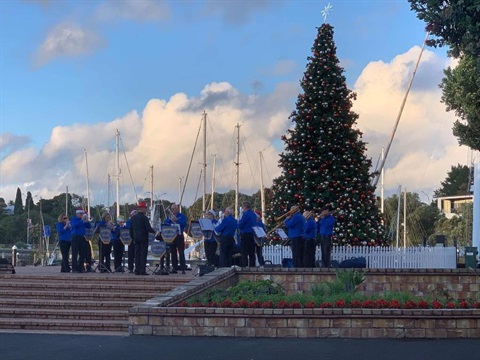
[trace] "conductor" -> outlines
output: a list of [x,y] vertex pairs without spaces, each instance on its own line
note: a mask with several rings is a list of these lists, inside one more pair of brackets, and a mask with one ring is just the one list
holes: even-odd
[[155,233],[155,230],[151,226],[149,220],[146,215],[147,207],[145,202],[141,201],[138,204],[138,212],[131,218],[130,235],[135,243],[135,275],[148,275],[146,272],[146,265],[149,241],[148,236],[149,233]]

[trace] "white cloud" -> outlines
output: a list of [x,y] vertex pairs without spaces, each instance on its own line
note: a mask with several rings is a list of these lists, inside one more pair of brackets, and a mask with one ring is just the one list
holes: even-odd
[[139,22],[146,21],[162,21],[168,19],[170,15],[170,9],[166,2],[162,1],[144,0],[118,0],[114,1],[107,1],[100,5],[96,11],[95,15],[98,19],[103,20],[121,19],[139,21]]
[[281,1],[261,0],[257,0],[255,1],[207,1],[203,11],[204,15],[211,16],[218,15],[225,23],[238,25],[246,23],[254,13],[265,10],[271,5],[278,6]]
[[71,57],[79,56],[89,53],[102,45],[104,41],[96,33],[88,29],[85,29],[73,23],[62,23],[57,25],[49,31],[45,39],[37,51],[35,57],[35,61],[36,65],[41,66],[58,57],[66,56]]
[[[447,113],[441,101],[441,90],[437,87],[443,76],[443,69],[449,64],[448,60],[443,60],[430,51],[425,51],[402,115],[385,167],[385,190],[394,193],[400,184],[409,191],[431,194],[440,187],[440,182],[444,180],[452,165],[466,163],[467,149],[459,146],[452,132],[452,126],[455,119],[453,113]],[[383,147],[387,147],[398,113],[421,48],[414,47],[407,52],[396,57],[390,62],[372,62],[365,68],[355,84],[354,89],[358,96],[353,108],[360,116],[358,127],[363,132],[369,153],[375,165]]]
[[283,60],[279,60],[272,69],[269,69],[264,71],[267,75],[272,76],[283,76],[291,74],[296,70],[297,66],[297,64],[292,60],[285,59]]

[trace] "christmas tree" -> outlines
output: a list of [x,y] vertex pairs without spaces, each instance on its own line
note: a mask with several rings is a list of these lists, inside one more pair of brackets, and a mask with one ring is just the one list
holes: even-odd
[[336,223],[333,241],[339,245],[384,245],[386,241],[370,175],[371,160],[366,157],[366,145],[361,139],[362,134],[355,126],[358,115],[350,110],[356,95],[347,88],[345,79],[336,54],[336,48],[333,38],[333,28],[328,24],[323,24],[318,31],[301,85],[303,92],[297,97],[296,110],[289,116],[295,126],[282,137],[286,148],[280,155],[279,164],[283,173],[273,181],[274,196],[269,221],[289,210],[292,205],[299,205],[302,209],[318,211],[327,204],[335,211]]

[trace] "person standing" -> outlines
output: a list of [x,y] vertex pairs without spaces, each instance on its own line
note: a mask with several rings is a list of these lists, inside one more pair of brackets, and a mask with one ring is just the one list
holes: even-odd
[[58,235],[58,242],[60,250],[62,257],[61,268],[61,272],[70,272],[71,268],[69,264],[69,254],[72,240],[71,235],[71,227],[70,223],[66,214],[62,213],[58,218],[58,223],[57,221],[56,227]]
[[[179,205],[173,204],[171,207],[171,215],[166,219],[165,224],[169,225],[178,224],[179,226],[179,232],[176,237],[174,241],[170,245],[171,257],[172,265],[172,269],[171,273],[177,273],[181,267],[182,274],[185,274],[186,265],[185,258],[185,246],[184,231],[187,224],[187,219],[179,210]],[[180,261],[180,265],[179,267],[178,258]]]
[[318,227],[319,231],[322,257],[322,266],[326,268],[330,268],[331,264],[332,239],[335,223],[336,221],[331,212],[330,206],[324,206],[321,210],[319,217]]
[[[209,238],[204,238],[205,253],[207,260],[207,265],[212,266],[219,267],[219,258],[217,254],[217,250],[218,244],[214,236],[213,231]],[[215,218],[216,214],[214,210],[210,210],[206,213],[206,217],[212,222],[214,228],[218,222]]]
[[303,260],[304,252],[304,233],[305,219],[300,212],[300,208],[294,205],[291,208],[285,220],[284,224],[288,231],[288,236],[290,240],[292,249],[293,261],[294,267],[299,268],[303,268],[304,266]]
[[[129,273],[133,273],[134,272],[135,254],[135,243],[132,237],[132,240],[128,246],[128,255],[127,253],[128,259],[128,267]],[[125,226],[128,230],[129,229],[131,228],[131,219],[133,216],[137,214],[137,210],[132,210],[130,213],[130,217],[127,221]]]
[[232,209],[227,207],[224,211],[225,218],[214,228],[215,232],[220,235],[220,252],[219,267],[231,267],[233,263],[233,256],[235,241],[234,236],[237,229],[237,222],[233,216]]
[[242,261],[242,267],[255,267],[255,249],[254,232],[253,228],[257,223],[257,218],[256,214],[252,210],[249,202],[245,202],[242,204],[243,210],[243,214],[241,218],[238,223],[238,227],[240,231],[240,242]]
[[146,272],[146,266],[149,241],[149,233],[155,233],[155,230],[151,226],[148,217],[146,216],[147,208],[146,203],[142,201],[143,202],[138,202],[138,212],[131,219],[130,235],[135,243],[135,275],[148,275]]
[[[263,245],[260,245],[256,243],[255,250],[259,266],[263,266],[265,265],[265,261],[263,255]],[[255,213],[257,217],[257,221],[255,226],[262,228],[265,232],[265,227],[262,221],[262,215],[261,211],[257,210],[256,209]]]
[[[111,273],[111,253],[114,236],[114,225],[112,221],[110,213],[106,212],[102,215],[102,219],[96,225],[96,232],[99,236],[98,240],[99,256],[100,272],[103,273],[107,272]],[[109,229],[109,239],[102,239],[100,236],[100,232],[102,228]]]
[[118,216],[117,221],[114,227],[113,232],[113,243],[114,265],[114,272],[124,272],[123,265],[123,258],[125,250],[125,246],[122,241],[120,235],[122,229],[126,229],[125,221],[123,216]]
[[316,237],[317,233],[317,225],[315,221],[313,212],[309,211],[305,211],[302,216],[306,219],[304,231],[305,235],[304,258],[304,266],[310,268],[315,266]]
[[86,253],[88,248],[87,244],[87,240],[85,239],[86,229],[91,227],[91,225],[87,218],[87,216],[82,209],[78,209],[75,216],[70,219],[71,230],[72,238],[72,272],[77,272],[82,273],[86,271],[84,265],[86,258]]

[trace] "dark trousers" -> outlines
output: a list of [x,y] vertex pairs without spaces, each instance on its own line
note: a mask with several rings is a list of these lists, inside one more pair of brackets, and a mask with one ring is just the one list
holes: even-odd
[[147,238],[140,241],[136,241],[135,246],[135,274],[138,275],[142,275],[146,274],[146,265],[148,249],[148,238]]
[[98,241],[99,253],[100,271],[101,272],[107,272],[105,271],[111,272],[111,251],[112,247],[111,243],[105,244],[100,240]]
[[72,271],[84,272],[85,253],[86,245],[86,241],[83,235],[72,235],[72,242],[71,246],[72,254]]
[[125,248],[124,244],[120,241],[119,240],[115,240],[113,244],[114,264],[114,270],[119,272],[123,272],[123,259]]
[[219,265],[219,257],[216,255],[218,243],[215,241],[205,241],[204,244],[205,250],[205,254],[207,259],[207,263],[208,265],[218,267]]
[[[172,268],[176,270],[185,270],[186,268],[185,255],[184,251],[185,249],[185,243],[184,236],[182,235],[177,235],[177,236],[174,241],[170,244],[171,257],[172,263]],[[178,260],[179,258],[180,263],[180,267],[179,265]],[[177,257],[177,253],[178,251],[178,255]]]
[[129,246],[128,244],[128,267],[129,271],[133,271],[134,270],[135,256],[135,242],[133,241],[132,240]]
[[304,266],[303,260],[304,256],[304,241],[305,243],[304,237],[293,237],[295,238],[291,238],[291,242],[293,259],[293,264],[295,268],[303,268]]
[[160,259],[160,264],[161,270],[169,270],[171,262],[171,255],[169,246],[168,244],[166,250],[164,254]]
[[257,258],[257,260],[260,266],[264,266],[265,265],[265,261],[263,255],[263,247],[261,246],[255,245],[255,250]]
[[323,235],[325,236],[320,236],[320,240],[322,257],[322,261],[323,267],[330,268],[331,264],[331,259],[332,243],[331,241],[332,237],[328,235]]
[[62,257],[61,268],[61,272],[70,272],[71,270],[69,263],[69,254],[71,246],[71,242],[67,241],[59,241],[60,252],[61,252]]
[[304,252],[304,266],[307,268],[315,267],[315,261],[316,243],[315,239],[305,239]]
[[256,245],[254,239],[254,233],[244,233],[240,235],[241,240],[240,245],[242,261],[242,267],[255,267],[256,264],[255,259],[255,249]]
[[92,267],[91,266],[93,262],[92,261],[92,248],[91,241],[89,241],[84,238],[82,245],[84,253],[85,262],[86,266],[86,270],[89,272],[92,271]]
[[235,241],[233,236],[221,236],[220,241],[220,253],[219,266],[222,267],[231,267],[233,264],[233,257],[234,247]]

